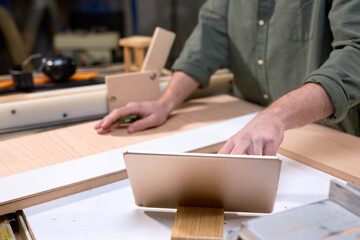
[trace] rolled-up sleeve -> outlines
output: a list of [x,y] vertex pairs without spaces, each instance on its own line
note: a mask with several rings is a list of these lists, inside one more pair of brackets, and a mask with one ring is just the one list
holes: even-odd
[[306,83],[311,82],[321,84],[328,94],[334,106],[335,110],[334,114],[324,121],[330,123],[337,123],[344,119],[349,109],[354,106],[360,103],[360,1],[356,0],[334,0],[329,13],[330,24],[334,39],[332,45],[333,49],[327,61],[318,69],[310,74],[305,80]]
[[200,83],[200,87],[204,87],[208,86],[210,77],[225,61],[229,54],[228,48],[227,25],[227,11],[228,1],[222,0],[221,1],[215,0],[210,0],[203,5],[199,13],[199,21],[196,27],[188,39],[178,59],[177,59],[172,67],[172,71],[183,71],[192,77]]

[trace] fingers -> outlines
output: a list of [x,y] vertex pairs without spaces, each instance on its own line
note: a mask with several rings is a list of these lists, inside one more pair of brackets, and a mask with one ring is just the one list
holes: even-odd
[[229,154],[231,153],[234,146],[230,141],[227,141],[223,147],[218,151],[218,154]]
[[278,146],[272,142],[270,142],[264,146],[263,149],[263,155],[270,156],[276,156],[277,152]]
[[154,115],[150,115],[146,117],[138,120],[130,124],[130,125],[128,128],[128,132],[131,133],[132,133],[144,130],[148,128],[154,127],[159,125],[159,123]]
[[136,109],[133,105],[128,105],[125,107],[113,110],[111,113],[106,116],[99,122],[94,126],[94,128],[99,134],[103,134],[108,132],[115,127],[119,127],[122,123],[116,123],[115,121],[120,118],[123,117],[136,114]]
[[243,140],[236,139],[236,135],[235,135],[227,141],[223,147],[218,151],[218,154],[226,154],[249,155],[261,155],[274,156],[277,154],[277,150],[278,146],[276,145],[274,141],[268,139],[266,140],[262,139],[262,140],[251,139]]
[[252,141],[248,140],[247,142],[243,142],[236,145],[235,146],[231,152],[230,154],[250,155],[263,155],[263,150],[262,152],[263,146],[263,145],[261,141],[254,140]]
[[238,144],[235,144],[229,141],[219,150],[218,154],[228,154],[247,155],[263,155],[262,147],[263,147],[261,143],[256,143],[250,142],[252,143],[247,142],[243,142]]

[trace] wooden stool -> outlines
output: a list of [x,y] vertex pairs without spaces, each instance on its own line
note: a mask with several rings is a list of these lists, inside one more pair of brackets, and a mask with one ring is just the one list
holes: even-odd
[[130,72],[131,70],[132,59],[131,48],[135,49],[134,50],[134,61],[138,71],[140,71],[142,65],[144,60],[145,52],[145,48],[147,48],[150,44],[152,37],[144,36],[130,36],[132,37],[121,38],[119,41],[119,45],[123,48],[124,58],[125,72]]

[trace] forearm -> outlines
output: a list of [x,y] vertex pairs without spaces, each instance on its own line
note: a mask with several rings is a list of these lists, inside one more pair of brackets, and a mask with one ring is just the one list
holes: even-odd
[[297,127],[328,117],[334,112],[334,108],[330,99],[326,92],[319,84],[309,83],[302,87],[287,94],[276,101],[262,112],[228,140],[219,152],[222,154],[238,154],[261,155],[276,155],[278,149],[283,139],[285,130]]
[[191,77],[185,73],[181,71],[177,71],[173,74],[172,78],[169,83],[164,92],[161,96],[157,101],[163,106],[168,113],[169,115],[172,110],[173,110],[181,103],[195,90],[199,87],[199,83],[196,81]]
[[312,83],[308,83],[301,87],[285,95],[276,101],[261,113],[261,115],[273,116],[274,120],[283,125],[284,130],[290,129],[302,126],[306,124],[320,120],[328,117],[334,113],[334,107],[328,95],[321,85]]

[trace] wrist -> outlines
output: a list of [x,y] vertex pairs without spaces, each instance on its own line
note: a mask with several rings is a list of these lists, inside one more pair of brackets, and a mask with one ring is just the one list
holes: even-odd
[[163,95],[158,99],[156,101],[160,108],[164,110],[165,111],[167,116],[169,116],[172,111],[173,111],[176,106],[176,105],[173,100],[166,96]]
[[266,122],[270,121],[277,126],[275,127],[281,131],[285,131],[285,130],[289,129],[289,124],[287,121],[287,115],[282,108],[276,107],[269,107],[263,111],[258,116],[266,120],[264,121]]

